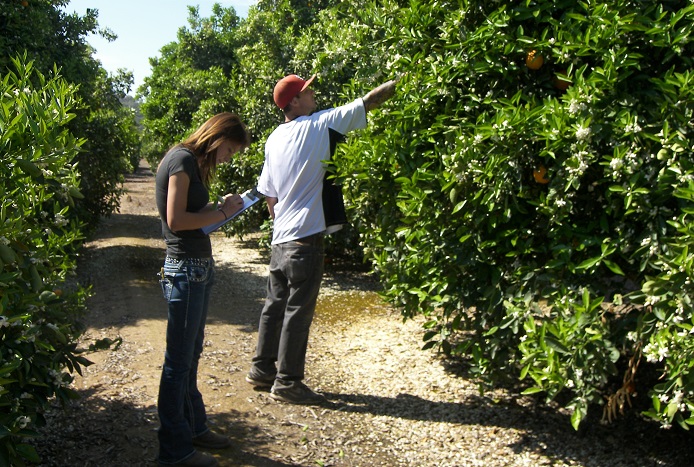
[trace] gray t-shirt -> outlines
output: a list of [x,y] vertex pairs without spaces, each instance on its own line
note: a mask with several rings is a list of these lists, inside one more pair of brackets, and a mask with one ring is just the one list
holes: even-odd
[[156,201],[162,225],[162,232],[167,248],[166,252],[167,256],[178,259],[189,258],[210,258],[212,254],[210,238],[199,229],[173,232],[168,226],[166,212],[169,178],[173,175],[184,171],[190,179],[187,202],[187,212],[197,212],[204,208],[209,203],[209,193],[207,187],[203,184],[197,162],[192,152],[182,147],[177,147],[168,152],[161,162],[157,171],[155,180],[156,188]]

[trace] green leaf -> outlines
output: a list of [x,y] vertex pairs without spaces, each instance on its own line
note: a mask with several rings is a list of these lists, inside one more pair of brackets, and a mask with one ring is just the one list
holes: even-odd
[[599,257],[590,258],[580,263],[576,268],[576,269],[580,270],[584,270],[589,269],[593,267],[601,261],[601,257],[597,256]]
[[581,422],[585,417],[587,413],[586,409],[582,406],[577,406],[571,416],[571,424],[574,430],[578,430],[579,426]]
[[545,338],[545,342],[549,347],[558,352],[564,355],[570,354],[569,348],[567,348],[556,339],[552,336],[546,335]]
[[437,331],[427,331],[423,336],[422,340],[425,341],[429,341],[439,334],[439,332]]
[[527,375],[531,367],[531,365],[525,365],[521,370],[519,377],[520,380],[524,380]]
[[23,458],[31,462],[36,463],[41,462],[41,459],[36,450],[33,446],[26,444],[16,444],[15,448],[18,454]]
[[622,269],[617,264],[610,260],[604,259],[603,258],[603,263],[613,272],[616,274],[621,275],[625,275]]

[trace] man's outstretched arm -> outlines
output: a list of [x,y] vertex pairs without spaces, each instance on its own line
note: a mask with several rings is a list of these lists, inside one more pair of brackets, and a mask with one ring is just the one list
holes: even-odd
[[367,112],[380,106],[384,102],[393,96],[395,92],[396,84],[398,80],[394,79],[382,84],[369,92],[363,97],[364,107]]

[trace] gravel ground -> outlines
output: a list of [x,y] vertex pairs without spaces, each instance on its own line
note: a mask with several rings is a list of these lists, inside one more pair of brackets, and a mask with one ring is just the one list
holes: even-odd
[[[368,274],[329,264],[309,345],[306,384],[324,393],[329,402],[319,407],[292,406],[273,401],[266,392],[253,390],[243,379],[254,351],[258,316],[262,306],[267,259],[252,237],[243,241],[216,235],[213,241],[218,274],[207,329],[207,340],[199,378],[213,428],[230,436],[235,444],[231,449],[214,453],[223,466],[633,466],[694,466],[693,436],[678,429],[663,430],[631,411],[611,425],[601,425],[596,412],[578,433],[571,428],[568,414],[530,398],[499,389],[481,394],[475,382],[466,378],[459,365],[421,350],[421,322],[403,322],[397,312],[378,300],[376,283]],[[42,466],[156,466],[157,388],[164,346],[165,312],[155,275],[161,265],[163,250],[154,202],[152,173],[143,169],[128,179],[120,213],[106,220],[83,254],[80,278],[93,286],[85,345],[99,338],[123,339],[117,349],[89,355],[94,362],[73,384],[83,397],[62,411],[56,408],[47,415],[49,423],[35,443],[43,458]]]

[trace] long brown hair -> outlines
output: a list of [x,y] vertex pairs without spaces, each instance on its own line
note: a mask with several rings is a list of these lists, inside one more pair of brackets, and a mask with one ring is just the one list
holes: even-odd
[[250,136],[245,125],[237,115],[229,112],[223,112],[212,117],[205,122],[194,132],[179,145],[190,150],[196,157],[201,173],[201,177],[204,184],[209,186],[216,168],[216,151],[224,141],[228,141],[241,144],[244,149],[250,145]]

